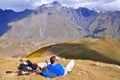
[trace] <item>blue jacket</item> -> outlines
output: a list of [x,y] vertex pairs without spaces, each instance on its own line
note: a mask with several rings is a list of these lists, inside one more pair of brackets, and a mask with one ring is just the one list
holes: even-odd
[[63,76],[64,74],[64,68],[61,64],[57,64],[53,66],[50,64],[47,66],[47,69],[43,70],[42,73],[43,76],[53,78],[57,76]]

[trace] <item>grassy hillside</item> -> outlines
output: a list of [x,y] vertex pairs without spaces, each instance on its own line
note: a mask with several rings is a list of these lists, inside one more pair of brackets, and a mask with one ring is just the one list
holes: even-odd
[[96,42],[88,46],[88,48],[98,53],[99,53],[104,56],[108,58],[112,61],[116,63],[120,64],[120,40],[118,39],[114,39],[104,38],[100,40],[99,40]]
[[[75,65],[72,71],[72,73],[65,76],[59,77],[52,79],[53,80],[120,80],[120,67],[118,66],[106,64],[104,63],[96,62],[88,60],[77,60],[73,59],[75,60]],[[15,71],[17,71],[17,67],[19,64],[19,59],[17,58],[0,58],[0,80],[51,80],[51,79],[40,76],[42,75],[37,75],[34,73],[29,74],[31,75],[27,75],[17,76],[17,74],[15,73],[11,74],[7,74],[4,72],[9,71],[17,72]],[[45,62],[45,61],[49,59],[50,55],[49,57],[45,57],[30,59],[33,63]],[[61,64],[66,65],[70,60],[71,59],[66,59],[60,58],[58,61],[58,63],[63,63]]]
[[34,52],[29,55],[25,56],[28,58],[31,58],[43,56],[58,55],[58,56],[70,59],[86,59],[84,60],[88,59],[86,60],[90,59],[88,60],[100,61],[109,63],[118,64],[120,65],[120,41],[116,39],[104,38],[100,39],[96,39],[86,38],[87,39],[83,39],[72,41],[67,42],[60,44],[53,45],[42,48]]

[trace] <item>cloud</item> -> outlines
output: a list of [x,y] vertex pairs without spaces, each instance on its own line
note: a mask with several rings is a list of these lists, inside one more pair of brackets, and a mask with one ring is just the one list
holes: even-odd
[[86,7],[90,9],[96,8],[97,9],[101,11],[114,11],[119,10],[120,12],[120,4],[119,6],[120,0],[0,0],[0,8],[3,9],[11,9],[17,11],[21,11],[25,9],[34,9],[39,6],[43,4],[53,3],[51,2],[56,1],[57,1],[61,3],[62,5],[76,8],[81,7]]
[[11,9],[17,11],[21,11],[25,9],[34,9],[36,6],[33,5],[37,2],[35,1],[40,1],[38,0],[8,0],[10,1],[6,0],[0,0],[0,8],[3,9]]
[[85,7],[90,8],[90,9],[95,8],[101,11],[114,11],[119,10],[120,12],[120,4],[119,6],[120,0],[97,0],[93,2],[92,1],[92,0],[90,1],[92,2],[86,2],[81,4],[81,7]]

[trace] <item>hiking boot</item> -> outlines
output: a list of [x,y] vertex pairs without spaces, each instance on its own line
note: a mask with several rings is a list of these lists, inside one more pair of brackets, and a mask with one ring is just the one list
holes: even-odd
[[23,74],[21,73],[23,72],[21,69],[19,72],[18,70],[18,76]]

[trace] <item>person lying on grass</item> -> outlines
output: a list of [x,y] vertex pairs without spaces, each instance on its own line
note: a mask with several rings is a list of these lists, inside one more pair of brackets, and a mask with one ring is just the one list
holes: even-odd
[[38,74],[39,72],[39,68],[41,71],[40,70],[41,73],[40,74],[45,77],[54,78],[58,76],[65,76],[66,74],[71,72],[74,65],[74,61],[72,60],[64,67],[63,68],[62,64],[57,63],[58,60],[56,56],[51,56],[49,61],[51,62],[49,63],[34,63],[34,64],[29,60],[25,61],[25,62],[22,60],[20,60],[20,64],[18,68],[19,69],[18,74],[19,75],[23,75],[25,72],[25,74],[29,73],[29,74],[34,71]]
[[61,66],[63,65],[56,62],[58,61],[56,57],[57,56],[53,56],[51,57],[50,58],[50,64],[46,65],[48,66],[46,67],[42,69],[41,68],[41,73],[40,74],[45,77],[54,78],[58,76],[63,76],[70,72],[71,72],[72,69],[74,65],[74,61],[72,59],[65,67]]

